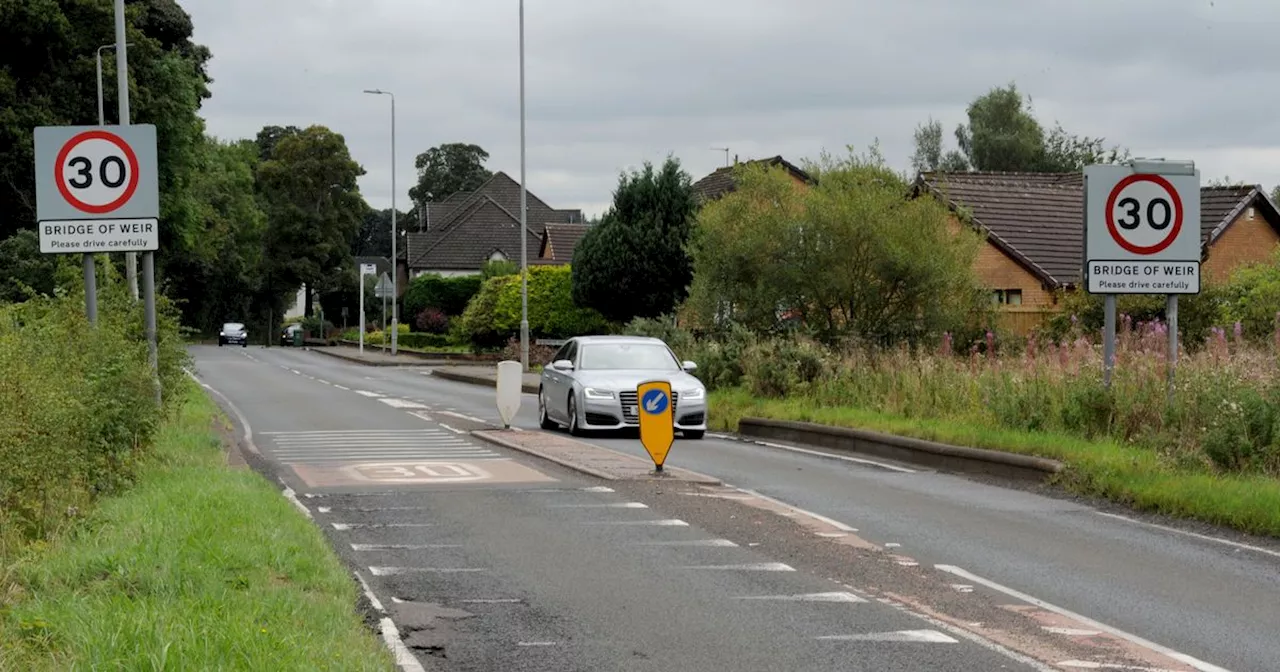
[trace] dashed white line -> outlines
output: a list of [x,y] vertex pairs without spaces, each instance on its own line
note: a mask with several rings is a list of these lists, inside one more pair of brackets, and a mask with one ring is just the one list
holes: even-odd
[[466,432],[462,430],[453,427],[444,423],[437,423],[440,427],[456,434],[465,434]]
[[355,529],[399,528],[404,527],[416,528],[417,527],[430,527],[434,524],[426,523],[330,523],[335,530],[344,531]]
[[346,391],[350,391],[350,388],[335,383],[335,384],[332,385],[337,389]]
[[369,567],[371,574],[375,576],[387,576],[400,575],[414,573],[475,573],[489,571],[485,568],[452,568],[430,567]]
[[552,641],[527,641],[525,642],[518,642],[517,646],[527,647],[530,646],[551,646],[556,644]]
[[598,503],[576,504],[561,504],[549,505],[548,508],[613,508],[636,509],[646,509],[650,507],[640,502],[625,502],[623,503]]
[[789,595],[744,596],[736,599],[743,600],[768,601],[801,602],[844,603],[864,603],[868,600],[850,592],[840,591],[836,592],[829,592]]
[[846,524],[816,513],[803,509],[752,490],[741,488],[737,488],[743,492],[767,501],[795,512],[823,522],[845,532],[857,532],[858,530]]
[[445,411],[437,411],[437,413],[481,424],[488,424],[488,421],[477,417],[451,411],[450,409]]
[[356,393],[361,395],[372,398],[380,398],[386,396],[376,392],[365,390],[355,390]]
[[637,545],[648,546],[683,546],[706,547],[738,547],[738,544],[728,539],[699,539],[697,540],[683,540],[655,541],[637,542]]
[[1225,539],[1183,530],[1167,526],[1146,522],[1117,514],[1099,511],[1094,511],[1099,515],[1114,519],[1121,520],[1133,524],[1156,529],[1229,546],[1240,549],[1280,558],[1280,551],[1265,548],[1253,545],[1245,544]]
[[687,527],[688,523],[678,519],[660,519],[658,520],[622,521],[594,521],[587,524],[610,525],[638,525],[661,526],[676,526]]
[[520,603],[522,600],[518,598],[478,598],[474,599],[468,599],[460,600],[459,603],[470,604],[490,604],[513,603]]
[[380,398],[379,401],[394,408],[409,409],[426,409],[426,406],[417,402],[395,398]]
[[1048,632],[1068,636],[1081,636],[1090,637],[1100,635],[1101,631],[1074,628],[1047,626],[1042,626],[1042,629]]
[[936,569],[956,575],[1023,601],[1072,619],[1094,628],[1169,657],[1202,672],[1230,672],[1224,668],[1203,661],[1111,626],[1102,623],[976,575],[956,566],[944,565],[935,565]]
[[350,545],[353,551],[365,552],[395,550],[418,550],[452,548],[460,548],[461,544],[362,544],[352,543]]
[[794,568],[784,563],[774,562],[765,562],[763,563],[750,563],[734,564],[712,565],[693,565],[682,567],[686,569],[708,570],[723,571],[769,571],[792,572],[796,571]]
[[728,435],[716,434],[715,437],[773,448],[803,454],[865,465],[874,466],[901,473],[918,473],[918,470],[869,459],[836,454],[766,441],[735,437]]
[[814,639],[829,641],[857,641],[890,642],[946,643],[959,643],[956,639],[936,630],[905,630],[893,632],[858,634],[818,636]]

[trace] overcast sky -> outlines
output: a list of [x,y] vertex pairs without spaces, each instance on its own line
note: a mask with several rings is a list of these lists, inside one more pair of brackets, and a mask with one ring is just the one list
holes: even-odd
[[[695,180],[725,163],[724,147],[742,159],[781,155],[794,162],[853,145],[860,151],[877,140],[893,167],[908,170],[913,129],[931,115],[944,123],[948,150],[969,101],[993,87],[1013,81],[1029,95],[1042,125],[1059,121],[1074,133],[1102,136],[1128,147],[1136,155],[1196,160],[1205,181],[1221,177],[1273,187],[1280,178],[1280,2],[1256,0],[528,0],[525,26],[528,188],[555,208],[581,207],[591,216],[607,208],[619,171],[675,154]],[[375,208],[391,204],[390,100],[360,92],[375,87],[397,94],[397,206],[407,210],[416,154],[444,142],[471,142],[490,151],[489,169],[519,177],[518,0],[179,0],[195,21],[195,40],[211,48],[212,97],[202,110],[210,133],[224,138],[251,137],[265,124],[323,124],[344,135],[353,155],[368,171],[360,187]]]

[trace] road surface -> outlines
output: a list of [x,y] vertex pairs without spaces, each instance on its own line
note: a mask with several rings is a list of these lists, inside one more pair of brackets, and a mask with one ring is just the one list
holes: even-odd
[[[358,525],[330,532],[354,566],[392,568],[366,574],[393,598],[442,605],[474,616],[449,621],[447,669],[705,669],[712,665],[756,669],[1037,669],[898,610],[868,600],[851,609],[796,596],[845,592],[827,580],[841,568],[817,548],[807,555],[787,550],[806,547],[801,539],[752,547],[683,545],[715,543],[735,510],[718,503],[680,512],[688,527],[643,524],[681,506],[645,489],[589,492],[598,482],[535,459],[475,441],[464,432],[498,422],[491,389],[435,379],[422,369],[365,367],[302,350],[196,348],[199,375],[242,410],[267,458],[314,461],[316,450],[340,461],[443,459],[471,462],[500,458],[555,481],[545,488],[511,474],[512,484],[458,485],[380,495],[345,496],[299,483],[294,489],[325,495],[315,516],[320,524]],[[855,462],[710,436],[702,441],[677,441],[668,462],[842,523],[941,585],[1034,606],[1035,618],[1072,618],[1075,628],[1042,626],[1087,640],[1100,633],[1184,665],[1106,668],[1056,665],[1044,669],[1145,669],[1272,670],[1280,654],[1274,627],[1280,620],[1280,550],[1238,545],[1113,517],[1088,506],[902,465]],[[621,452],[644,454],[635,437],[607,435],[586,440]],[[529,394],[515,425],[536,430],[536,399]],[[850,636],[941,640],[891,643],[849,640]],[[432,527],[357,527],[428,519]],[[430,406],[433,423],[411,415],[417,405]],[[778,561],[797,571],[763,571]],[[462,605],[464,599],[520,600]],[[391,542],[425,548],[382,549]],[[372,430],[423,433],[373,435]],[[263,432],[324,432],[320,434],[267,434]]]

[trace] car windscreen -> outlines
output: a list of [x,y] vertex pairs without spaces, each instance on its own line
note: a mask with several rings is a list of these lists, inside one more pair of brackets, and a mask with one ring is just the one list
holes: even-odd
[[227,323],[223,325],[223,331],[240,331],[244,329],[244,325],[240,323]]
[[618,369],[672,371],[680,370],[679,364],[666,347],[659,344],[635,343],[604,343],[600,344],[584,344],[581,349],[580,370],[605,370]]

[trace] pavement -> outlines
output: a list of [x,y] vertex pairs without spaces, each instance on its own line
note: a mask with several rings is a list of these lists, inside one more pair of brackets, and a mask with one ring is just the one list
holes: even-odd
[[[1166,526],[1081,503],[881,460],[835,455],[807,447],[710,435],[701,441],[677,439],[666,466],[710,479],[657,479],[625,470],[600,474],[566,466],[619,454],[646,458],[634,434],[594,436],[569,444],[536,430],[536,397],[527,394],[512,431],[501,433],[491,387],[442,379],[427,367],[367,367],[303,350],[193,348],[199,378],[231,402],[250,433],[250,463],[281,478],[369,588],[384,622],[424,669],[583,670],[644,669],[857,670],[1274,670],[1280,651],[1273,627],[1280,619],[1280,549],[1271,541],[1244,539],[1219,530]],[[521,451],[480,438],[538,435]],[[561,461],[538,458],[535,450],[558,451]]]

